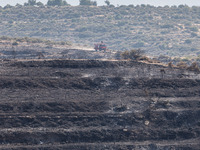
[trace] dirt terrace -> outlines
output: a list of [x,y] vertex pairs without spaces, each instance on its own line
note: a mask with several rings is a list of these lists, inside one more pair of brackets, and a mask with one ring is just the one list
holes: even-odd
[[43,149],[62,149],[79,150],[91,149],[100,150],[104,149],[127,150],[138,149],[159,150],[163,149],[198,150],[200,146],[200,101],[199,97],[200,93],[200,78],[199,74],[183,70],[167,68],[161,65],[149,64],[127,61],[74,60],[45,60],[35,61],[13,61],[1,62],[0,67],[0,91],[1,95],[0,104],[0,149],[32,149],[36,150]]

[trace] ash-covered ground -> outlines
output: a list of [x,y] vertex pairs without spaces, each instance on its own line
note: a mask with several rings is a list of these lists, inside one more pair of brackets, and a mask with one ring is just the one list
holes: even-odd
[[200,144],[200,75],[196,73],[174,68],[168,68],[164,66],[156,64],[147,64],[139,62],[129,61],[75,60],[22,60],[2,61],[0,65],[0,92],[1,96],[0,103],[0,149],[6,149],[19,150],[23,149],[38,150],[64,149],[75,150],[142,150],[199,150]]

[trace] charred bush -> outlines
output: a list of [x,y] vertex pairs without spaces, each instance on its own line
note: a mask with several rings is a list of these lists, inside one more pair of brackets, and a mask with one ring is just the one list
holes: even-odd
[[188,65],[184,62],[182,61],[178,63],[177,66],[178,68],[183,69],[187,69],[188,67]]
[[121,57],[124,59],[137,60],[143,56],[144,53],[145,52],[140,49],[134,49],[130,51],[123,51],[125,52],[121,53]]
[[188,68],[187,66],[187,70],[196,72],[200,72],[200,69],[197,63],[198,62],[193,62]]

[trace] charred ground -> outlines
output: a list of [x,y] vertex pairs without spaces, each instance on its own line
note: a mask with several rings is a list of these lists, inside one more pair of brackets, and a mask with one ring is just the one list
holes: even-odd
[[197,150],[200,146],[199,142],[200,138],[200,102],[199,98],[200,92],[200,75],[189,71],[171,68],[156,64],[149,64],[131,61],[118,61],[86,60],[22,60],[18,61],[5,61],[1,62],[0,90],[1,94],[0,107],[0,149],[85,149],[93,149],[97,150],[104,149],[177,149],[190,149]]

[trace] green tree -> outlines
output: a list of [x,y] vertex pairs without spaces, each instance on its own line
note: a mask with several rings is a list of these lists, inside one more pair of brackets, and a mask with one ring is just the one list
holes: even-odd
[[43,6],[45,5],[41,2],[37,2],[36,5],[39,6]]
[[28,2],[23,4],[25,5],[23,6],[32,6],[36,5],[36,0],[28,0]]
[[97,6],[97,2],[96,1],[86,0],[80,0],[80,5],[88,5],[89,6],[94,5],[92,6]]
[[36,5],[36,0],[28,0],[28,2],[31,6]]
[[18,3],[14,6],[18,7],[22,7],[22,5]]
[[108,7],[110,5],[110,1],[108,0],[105,1],[105,2],[107,5]]
[[4,9],[12,8],[12,6],[8,4],[5,6],[4,5]]
[[47,5],[50,6],[61,6],[70,5],[64,0],[48,0]]

